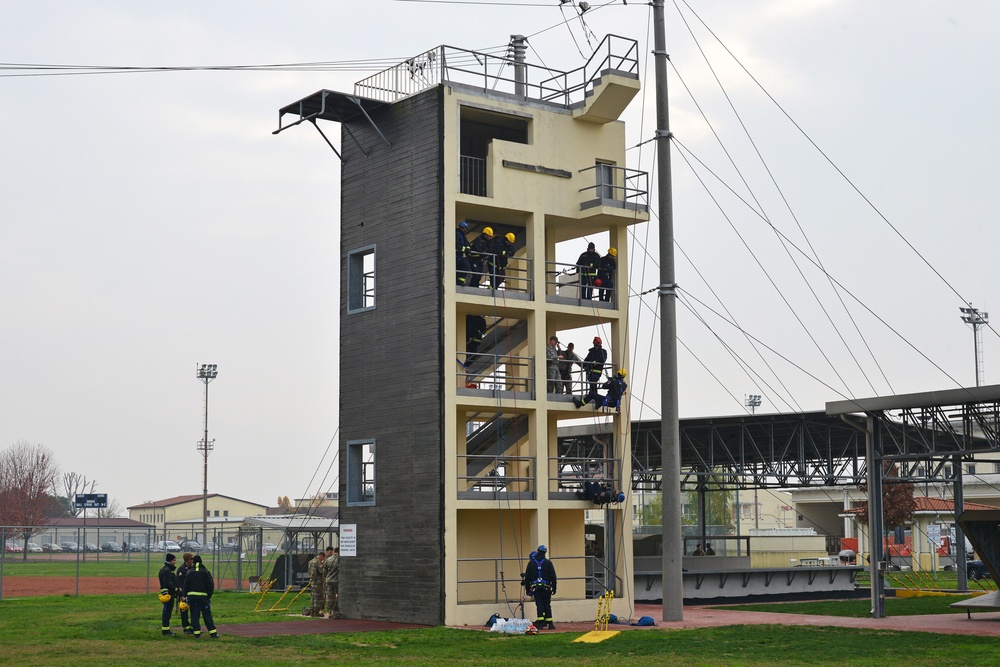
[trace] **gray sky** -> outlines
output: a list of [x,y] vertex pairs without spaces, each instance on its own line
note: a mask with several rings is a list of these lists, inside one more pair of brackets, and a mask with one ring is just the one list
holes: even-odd
[[[297,497],[329,488],[323,456],[337,428],[338,245],[339,162],[315,131],[305,126],[272,137],[279,107],[322,88],[348,90],[371,71],[175,72],[22,77],[0,70],[0,323],[0,447],[24,440],[51,447],[64,470],[84,474],[124,505],[201,490],[203,387],[195,378],[196,363],[218,363],[220,376],[211,386],[210,491],[273,505],[278,495]],[[711,122],[711,130],[672,70],[671,127],[678,141],[752,205],[753,200],[712,133],[717,133],[772,224],[807,253],[811,246],[830,275],[854,296],[843,296],[850,318],[827,280],[793,249],[797,269],[760,216],[699,167],[710,197],[678,150],[673,157],[678,276],[684,299],[706,322],[680,304],[681,416],[741,413],[744,394],[763,393],[762,411],[821,409],[828,400],[974,385],[972,334],[957,312],[966,299],[988,312],[994,299],[992,256],[1000,233],[991,219],[1000,150],[996,125],[999,4],[988,2],[762,0],[752,3],[691,1],[691,8],[837,167],[830,165],[720,47],[685,5],[680,6],[698,42],[693,41],[672,2],[667,5],[668,47],[674,65]],[[529,35],[529,62],[569,71],[591,53],[584,26],[554,0],[526,7],[420,2],[53,2],[5,3],[0,32],[0,62],[15,63],[172,67],[404,59],[442,43],[476,50],[503,46],[513,32]],[[597,0],[586,17],[594,47],[606,32],[639,39],[645,92],[626,113],[630,146],[649,140],[654,128],[649,8],[638,2],[605,4]],[[643,369],[657,363],[656,293],[633,297],[631,376],[635,416],[656,417],[659,377]],[[637,227],[631,282],[635,293],[655,287],[659,273],[640,247],[657,252],[656,225]],[[745,338],[711,311],[724,312],[785,359],[751,350]],[[996,335],[984,333],[985,383],[995,382]],[[653,146],[629,150],[630,167],[653,170]],[[703,60],[698,44],[711,61],[737,116]]]

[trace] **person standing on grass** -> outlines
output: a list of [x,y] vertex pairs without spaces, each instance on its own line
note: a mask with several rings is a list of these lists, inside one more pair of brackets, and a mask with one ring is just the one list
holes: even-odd
[[[194,554],[186,551],[182,556],[183,564],[177,569],[176,574],[177,588],[178,586],[177,598],[182,601],[185,594],[185,582],[187,575],[193,567],[193,562]],[[193,627],[191,626],[188,602],[183,606],[178,605],[182,628],[184,634],[193,634]]]
[[176,634],[171,631],[170,622],[177,590],[174,560],[175,562],[175,555],[168,553],[165,557],[165,561],[163,566],[158,573],[160,587],[159,598],[162,604],[161,621],[161,632],[163,636],[170,636]]
[[331,546],[327,548],[324,564],[325,588],[325,600],[330,619],[338,618],[342,617],[339,607],[339,548],[335,548]]
[[325,585],[325,575],[324,568],[325,552],[319,552],[315,556],[308,564],[309,586],[311,593],[311,604],[309,616],[316,617],[323,617]]
[[194,638],[198,639],[201,635],[200,619],[203,619],[206,627],[209,631],[209,636],[214,639],[218,636],[211,608],[211,598],[214,592],[214,580],[209,570],[203,565],[201,555],[195,555],[192,560],[192,567],[184,580],[185,590],[191,613],[191,620]]

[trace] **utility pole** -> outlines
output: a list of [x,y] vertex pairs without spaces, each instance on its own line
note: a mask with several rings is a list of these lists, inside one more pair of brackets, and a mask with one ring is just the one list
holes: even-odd
[[203,453],[203,527],[201,543],[208,542],[207,524],[208,514],[208,455],[214,448],[214,440],[208,440],[208,415],[209,383],[217,377],[217,364],[202,364],[197,371],[197,378],[205,384],[204,413],[204,432],[203,439],[197,444],[197,449]]
[[656,101],[657,192],[658,199],[660,276],[659,290],[661,318],[661,376],[662,510],[662,621],[683,621],[683,587],[681,521],[679,409],[678,396],[677,361],[676,295],[670,149],[670,137],[667,86],[667,59],[665,35],[664,0],[653,0]]
[[972,326],[974,337],[974,354],[976,387],[981,386],[982,357],[981,338],[981,327],[988,324],[988,312],[981,312],[969,303],[967,307],[960,307],[961,317],[964,322]]

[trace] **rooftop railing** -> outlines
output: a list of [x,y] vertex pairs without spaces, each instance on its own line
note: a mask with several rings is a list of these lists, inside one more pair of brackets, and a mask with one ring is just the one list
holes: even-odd
[[[603,72],[614,71],[638,78],[638,43],[634,40],[614,35],[609,35],[604,38],[588,61],[582,67],[566,72],[527,63],[517,63],[512,59],[445,45],[434,48],[355,83],[355,95],[388,102],[394,102],[442,83],[466,84],[483,90],[522,95],[526,98],[568,105],[583,102],[588,90]],[[514,73],[519,69],[523,72],[523,79]]]

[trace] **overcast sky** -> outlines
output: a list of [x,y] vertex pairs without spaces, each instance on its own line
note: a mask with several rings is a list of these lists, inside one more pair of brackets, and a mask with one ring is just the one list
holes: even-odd
[[[401,60],[441,44],[481,50],[504,46],[513,32],[529,36],[529,62],[563,70],[576,69],[607,32],[639,40],[644,91],[626,113],[630,167],[652,170],[654,117],[650,11],[642,2],[592,2],[584,24],[556,0],[492,5],[483,2],[47,2],[4,2],[0,36],[0,238],[0,448],[24,440],[52,448],[62,469],[85,475],[123,505],[202,491],[203,386],[195,377],[196,363],[217,363],[220,375],[210,388],[210,491],[273,505],[278,495],[301,497],[330,487],[328,447],[337,429],[339,161],[308,125],[273,136],[279,107],[324,87],[345,91],[373,71],[212,71],[30,76],[8,64],[170,67]],[[957,311],[966,300],[988,312],[995,294],[998,69],[1000,5],[994,2],[760,0],[754,3],[690,0],[690,5],[667,6],[672,128],[679,145],[673,154],[682,416],[741,414],[746,393],[763,394],[762,412],[822,409],[826,401],[974,385],[973,335]],[[636,228],[632,254],[631,382],[635,417],[658,416],[657,354],[656,293],[638,296],[658,283],[656,222]],[[989,329],[983,347],[985,384],[997,381],[997,336]],[[800,250],[781,247],[766,219]],[[734,323],[762,345],[754,351]],[[412,343],[401,329],[398,354]],[[836,292],[818,264],[845,290]]]

